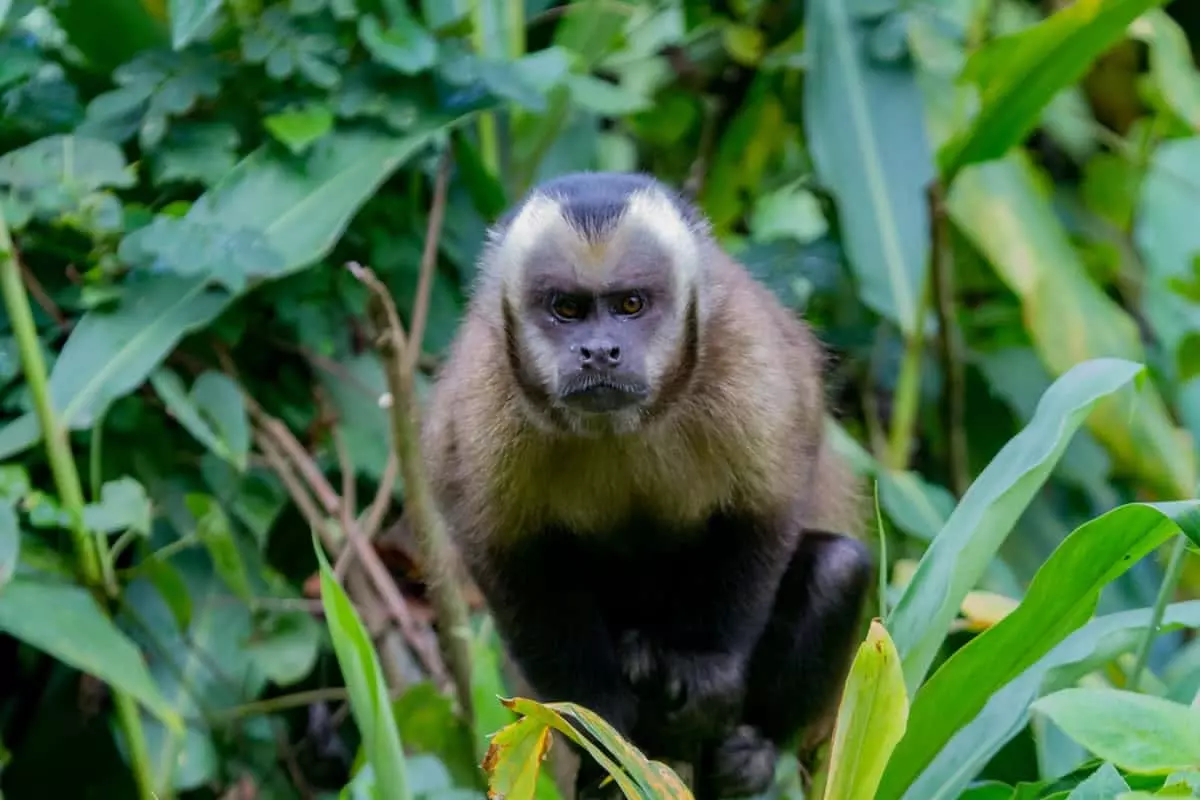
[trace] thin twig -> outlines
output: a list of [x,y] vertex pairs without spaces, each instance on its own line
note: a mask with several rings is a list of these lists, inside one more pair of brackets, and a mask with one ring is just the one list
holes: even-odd
[[368,309],[378,334],[378,347],[383,360],[392,397],[391,414],[394,446],[397,450],[405,486],[406,513],[411,515],[411,526],[428,570],[427,584],[438,623],[438,638],[455,682],[460,708],[466,720],[474,719],[470,685],[471,670],[467,606],[457,581],[458,571],[457,555],[442,518],[433,500],[420,449],[417,404],[405,337],[395,306],[387,289],[370,270],[351,262],[346,267],[372,291]]
[[931,232],[931,273],[932,289],[939,330],[939,349],[943,372],[943,399],[946,429],[948,436],[948,464],[952,489],[957,497],[963,497],[970,482],[965,423],[965,398],[964,351],[954,311],[953,258],[949,224],[941,184],[935,180],[928,189],[928,198]]
[[399,460],[393,449],[389,454],[381,480],[374,500],[358,521],[364,534],[369,538],[374,538],[382,527],[384,517],[391,503],[392,495],[399,472]]
[[433,195],[420,266],[420,273],[413,311],[409,339],[411,343],[406,361],[406,369],[411,371],[415,369],[422,350],[423,338],[428,317],[429,303],[436,266],[441,232],[447,201],[447,190],[451,164],[451,152],[448,147],[442,154],[435,182]]
[[20,263],[21,277],[30,294],[47,315],[54,319],[56,323],[63,332],[70,331],[71,323],[44,288],[30,269],[24,263]]
[[1132,691],[1138,691],[1143,674],[1148,665],[1150,652],[1159,632],[1166,608],[1177,589],[1182,572],[1184,560],[1187,553],[1188,539],[1182,535],[1177,535],[1151,615],[1150,621],[1137,650],[1135,664],[1127,682],[1127,687]]

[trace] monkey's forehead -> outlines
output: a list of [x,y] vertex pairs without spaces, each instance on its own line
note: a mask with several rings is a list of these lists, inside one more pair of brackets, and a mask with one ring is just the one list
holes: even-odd
[[496,265],[510,278],[525,274],[528,270],[569,265],[594,279],[619,278],[614,271],[648,274],[657,269],[690,274],[695,268],[697,248],[697,213],[683,199],[649,176],[621,173],[574,173],[544,183],[534,189],[500,224],[494,234],[497,247]]

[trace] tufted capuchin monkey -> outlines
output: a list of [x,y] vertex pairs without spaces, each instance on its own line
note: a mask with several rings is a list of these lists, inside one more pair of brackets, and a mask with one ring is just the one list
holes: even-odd
[[[873,563],[859,539],[859,494],[851,473],[822,437],[825,410],[822,349],[806,325],[717,246],[699,210],[650,176],[579,172],[540,184],[497,223],[484,247],[474,296],[427,406],[423,445],[438,505],[517,665],[541,699],[579,703],[599,713],[652,758],[693,762],[696,797],[741,796],[766,790],[772,780],[777,752],[834,711],[855,644]],[[590,796],[604,773],[585,756],[575,786]]]

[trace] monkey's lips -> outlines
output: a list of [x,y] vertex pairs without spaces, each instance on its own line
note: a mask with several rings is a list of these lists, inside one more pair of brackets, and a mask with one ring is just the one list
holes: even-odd
[[649,391],[643,382],[622,379],[612,376],[601,376],[590,374],[583,374],[571,378],[563,384],[560,393],[560,400],[570,408],[588,413],[599,414],[615,412],[638,405],[648,397]]

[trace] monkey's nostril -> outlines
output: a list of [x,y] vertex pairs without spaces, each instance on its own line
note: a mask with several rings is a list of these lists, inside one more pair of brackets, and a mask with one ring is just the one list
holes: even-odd
[[620,349],[617,345],[610,348],[610,357],[614,362],[619,361],[620,357]]
[[592,357],[592,353],[590,348],[586,347],[580,347],[579,350],[581,358],[585,360],[590,360]]

